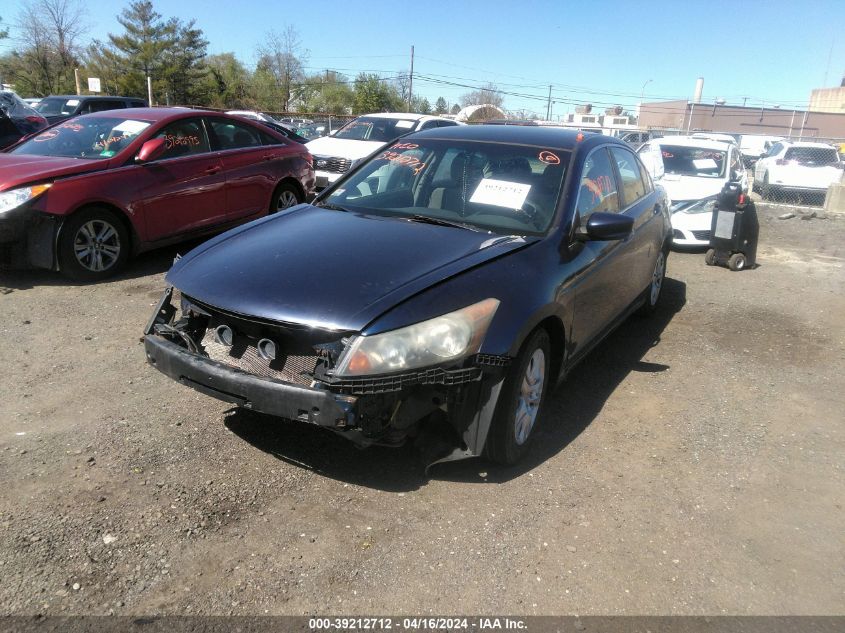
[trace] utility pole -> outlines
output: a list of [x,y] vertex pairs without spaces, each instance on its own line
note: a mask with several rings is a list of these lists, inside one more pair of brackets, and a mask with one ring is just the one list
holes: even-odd
[[552,89],[552,85],[549,85],[549,93],[547,105],[546,121],[550,120],[551,112],[551,101]]
[[151,108],[154,104],[153,103],[152,89],[151,78],[148,74],[147,79],[148,102],[148,104]]
[[409,81],[408,102],[408,110],[411,110],[412,95],[413,87],[414,61],[414,47],[412,44],[411,48],[410,69]]
[[74,74],[75,82],[76,94],[78,95],[82,94],[81,91],[80,81],[79,74],[79,70],[78,68],[74,68]]

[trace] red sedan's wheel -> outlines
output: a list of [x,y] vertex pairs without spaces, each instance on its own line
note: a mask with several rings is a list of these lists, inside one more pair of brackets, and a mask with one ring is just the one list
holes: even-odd
[[115,213],[107,209],[99,208],[90,208],[81,211],[70,217],[62,228],[58,242],[58,256],[60,271],[69,278],[80,281],[98,281],[116,274],[125,264],[129,255],[129,244],[128,233],[123,223]]

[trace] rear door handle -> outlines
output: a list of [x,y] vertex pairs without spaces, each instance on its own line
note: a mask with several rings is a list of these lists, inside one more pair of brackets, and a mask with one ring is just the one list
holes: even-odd
[[205,169],[205,173],[208,175],[214,175],[218,173],[221,169],[221,168],[217,166],[213,166]]
[[275,155],[271,154],[266,154],[262,156],[262,160],[267,161],[273,160],[275,157]]

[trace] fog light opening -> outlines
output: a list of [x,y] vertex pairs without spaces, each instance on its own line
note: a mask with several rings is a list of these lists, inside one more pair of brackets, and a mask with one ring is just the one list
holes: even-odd
[[257,350],[260,356],[265,360],[272,361],[276,359],[276,346],[275,342],[269,339],[261,339],[257,345]]
[[215,330],[215,340],[220,344],[228,346],[231,346],[233,342],[233,333],[231,328],[225,325],[219,325]]

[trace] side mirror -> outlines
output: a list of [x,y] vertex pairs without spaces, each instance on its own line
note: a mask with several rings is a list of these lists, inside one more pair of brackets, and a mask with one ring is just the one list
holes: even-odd
[[623,214],[603,212],[596,212],[590,215],[585,228],[580,228],[578,232],[578,239],[582,241],[600,241],[619,240],[624,239],[629,236],[633,229],[634,219]]
[[142,146],[135,159],[139,163],[145,163],[153,161],[162,156],[166,150],[166,142],[164,138],[155,138],[145,142]]

